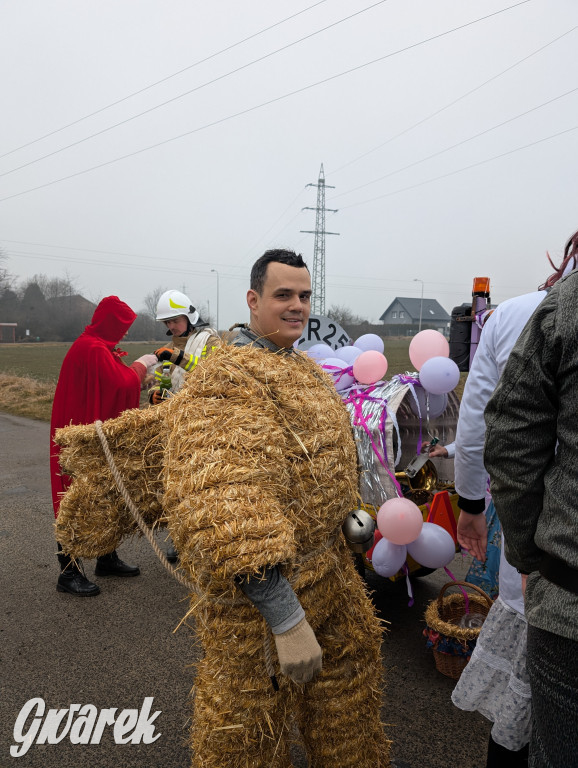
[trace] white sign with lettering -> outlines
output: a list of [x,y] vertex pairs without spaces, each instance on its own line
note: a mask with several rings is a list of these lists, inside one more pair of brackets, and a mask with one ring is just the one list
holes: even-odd
[[304,330],[304,334],[295,345],[302,350],[305,350],[316,344],[325,343],[335,349],[352,344],[352,340],[343,328],[335,321],[327,317],[323,316],[310,315],[307,325]]

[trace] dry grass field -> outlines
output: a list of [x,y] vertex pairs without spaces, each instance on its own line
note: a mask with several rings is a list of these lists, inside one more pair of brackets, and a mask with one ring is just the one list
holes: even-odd
[[[38,343],[8,344],[0,344],[0,388],[3,395],[0,399],[0,410],[29,418],[49,421],[53,396],[63,358],[70,347],[70,343]],[[387,377],[412,369],[408,354],[409,338],[387,338],[385,352],[389,365]],[[149,353],[159,346],[159,342],[127,342],[121,345],[128,354],[125,361],[129,364],[145,353]],[[462,374],[462,379],[457,389],[459,395],[462,392],[466,374]]]

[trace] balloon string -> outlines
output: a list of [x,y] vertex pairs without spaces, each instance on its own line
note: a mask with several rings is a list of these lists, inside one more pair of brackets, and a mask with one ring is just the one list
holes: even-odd
[[[396,378],[401,383],[408,386],[417,407],[419,423],[419,434],[416,449],[416,455],[422,454],[421,453],[423,443],[422,424],[422,416],[420,404],[414,389],[415,386],[422,386],[419,379],[408,375],[398,374],[392,378]],[[428,415],[426,411],[426,418]]]
[[[470,613],[469,606],[469,598],[466,590],[462,586],[458,586],[464,597],[465,603],[465,613],[466,615]],[[457,582],[456,578],[450,570],[444,565],[444,570],[452,580],[452,581]]]
[[408,607],[412,607],[414,604],[414,599],[413,592],[409,575],[409,569],[406,561],[402,567],[402,572],[405,574],[407,590],[408,590],[408,595],[410,599],[408,603]]

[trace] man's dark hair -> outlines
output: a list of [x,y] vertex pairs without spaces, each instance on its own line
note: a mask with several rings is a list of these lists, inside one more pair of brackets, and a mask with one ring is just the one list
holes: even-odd
[[254,264],[251,270],[250,281],[250,288],[261,296],[265,284],[266,274],[269,263],[274,262],[285,264],[293,267],[302,268],[309,270],[301,254],[298,254],[293,251],[281,249],[273,249],[265,252]]

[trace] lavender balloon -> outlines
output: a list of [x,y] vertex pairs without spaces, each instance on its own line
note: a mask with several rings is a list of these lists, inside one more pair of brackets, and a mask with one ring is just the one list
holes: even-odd
[[378,335],[369,333],[361,336],[354,342],[354,346],[357,347],[363,351],[367,351],[371,350],[380,352],[382,355],[384,352],[384,342]]
[[354,376],[347,373],[341,373],[342,369],[349,367],[348,363],[338,358],[326,358],[321,364],[324,370],[331,374],[337,391],[342,391],[352,386],[355,382]]
[[373,567],[376,573],[381,576],[387,578],[395,575],[403,565],[406,559],[407,553],[407,549],[405,545],[397,545],[382,537],[376,544],[373,551],[371,561]]
[[421,532],[417,539],[407,545],[407,551],[416,562],[428,568],[440,568],[445,566],[450,563],[454,556],[456,551],[455,543],[451,535],[445,529],[438,525],[433,523],[424,522],[422,528]]
[[457,364],[449,358],[445,357],[434,357],[424,362],[419,373],[419,380],[423,388],[432,394],[438,395],[450,392],[457,386],[460,378],[460,373]]
[[319,343],[321,344],[315,344],[305,351],[307,355],[318,362],[324,359],[333,353],[332,348],[328,345]]
[[[411,409],[416,416],[421,415],[421,419],[425,419],[429,414],[429,418],[434,419],[442,415],[446,409],[448,404],[448,398],[447,394],[436,395],[428,392],[421,387],[415,386],[414,390],[419,404],[420,413],[418,413],[418,408],[412,395],[408,394],[409,401]],[[428,409],[426,406],[426,397],[428,401]]]
[[357,347],[353,346],[345,346],[335,350],[335,356],[351,365],[357,357],[364,351]]

